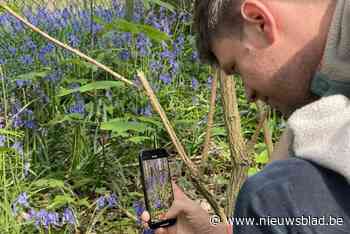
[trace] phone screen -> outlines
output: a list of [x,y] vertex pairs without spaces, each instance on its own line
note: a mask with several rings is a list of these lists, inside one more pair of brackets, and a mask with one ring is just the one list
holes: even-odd
[[144,182],[146,197],[147,208],[150,213],[152,223],[156,223],[162,221],[166,213],[172,204],[173,200],[173,194],[171,182],[170,172],[169,168],[167,155],[162,157],[158,155],[156,156],[147,158],[142,160],[143,167]]

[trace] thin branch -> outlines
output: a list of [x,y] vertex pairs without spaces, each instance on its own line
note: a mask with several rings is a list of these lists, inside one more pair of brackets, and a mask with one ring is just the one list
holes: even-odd
[[214,120],[215,108],[217,93],[217,82],[218,70],[215,70],[215,74],[212,81],[211,88],[211,95],[209,111],[208,115],[207,126],[206,134],[202,156],[201,169],[201,173],[203,173],[208,159],[208,153],[210,144],[211,136],[211,132],[213,125]]
[[258,114],[260,115],[260,116],[258,124],[254,133],[252,137],[251,136],[251,140],[247,143],[248,155],[252,155],[251,154],[254,150],[254,148],[258,140],[258,137],[260,132],[264,125],[265,121],[267,117],[267,113],[266,112]]
[[[267,117],[266,118],[263,124],[264,140],[267,147],[268,156],[270,159],[273,151],[273,147],[272,136],[271,131],[268,125],[268,121]],[[259,101],[258,100],[257,106],[260,113],[265,112],[266,116],[268,115],[268,113],[269,111],[264,110],[265,104]]]

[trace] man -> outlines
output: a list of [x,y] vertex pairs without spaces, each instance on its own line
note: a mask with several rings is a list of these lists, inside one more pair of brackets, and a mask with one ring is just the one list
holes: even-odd
[[[198,0],[195,4],[195,27],[198,37],[197,43],[201,57],[204,61],[218,65],[228,74],[239,74],[244,81],[247,98],[252,101],[260,99],[282,112],[288,119],[287,129],[277,150],[277,158],[290,158],[285,160],[277,160],[266,166],[263,171],[247,179],[238,196],[234,217],[239,218],[246,217],[253,218],[255,222],[242,224],[235,221],[232,226],[234,234],[276,233],[350,233],[350,100],[346,97],[350,95],[350,0]],[[176,226],[166,229],[160,229],[155,233],[175,233],[222,234],[230,232],[225,224],[214,226],[209,223],[209,215],[194,202],[185,196],[181,189],[174,184],[175,200],[167,215],[169,219],[177,216],[178,222]],[[149,220],[148,213],[143,213],[143,221]]]

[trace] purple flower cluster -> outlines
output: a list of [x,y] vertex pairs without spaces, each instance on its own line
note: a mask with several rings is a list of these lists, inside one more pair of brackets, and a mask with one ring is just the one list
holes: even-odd
[[14,216],[18,215],[19,208],[26,210],[28,210],[25,216],[24,216],[27,221],[34,221],[35,225],[39,228],[41,226],[47,229],[51,226],[55,226],[60,227],[66,224],[70,224],[75,225],[76,221],[73,211],[69,208],[65,208],[62,213],[48,211],[44,209],[40,209],[38,212],[34,208],[30,207],[28,199],[29,199],[27,192],[22,192],[16,199],[12,204],[12,211]]
[[96,200],[97,209],[100,210],[106,207],[109,208],[113,208],[117,207],[118,203],[118,196],[117,198],[116,194],[112,193],[111,195],[107,195],[101,196]]
[[57,212],[51,212],[44,209],[40,209],[39,211],[35,211],[32,207],[29,211],[29,215],[27,219],[33,221],[38,228],[41,226],[47,229],[51,226],[61,227],[65,225],[75,225],[76,223],[76,219],[73,212],[70,208],[65,208],[62,214],[61,214]]
[[11,113],[12,117],[12,124],[14,128],[24,127],[27,128],[31,129],[35,129],[38,127],[37,126],[33,112],[33,111],[27,108],[23,110],[19,101],[15,101],[12,105],[12,109]]

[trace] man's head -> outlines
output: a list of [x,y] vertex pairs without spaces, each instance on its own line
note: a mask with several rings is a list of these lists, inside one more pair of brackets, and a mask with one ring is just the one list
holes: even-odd
[[310,91],[310,82],[321,61],[336,1],[332,0],[196,0],[194,26],[197,33],[197,46],[202,60],[221,67],[228,74],[240,74],[244,82],[247,96],[249,100],[261,99],[288,116],[296,109],[317,99]]

